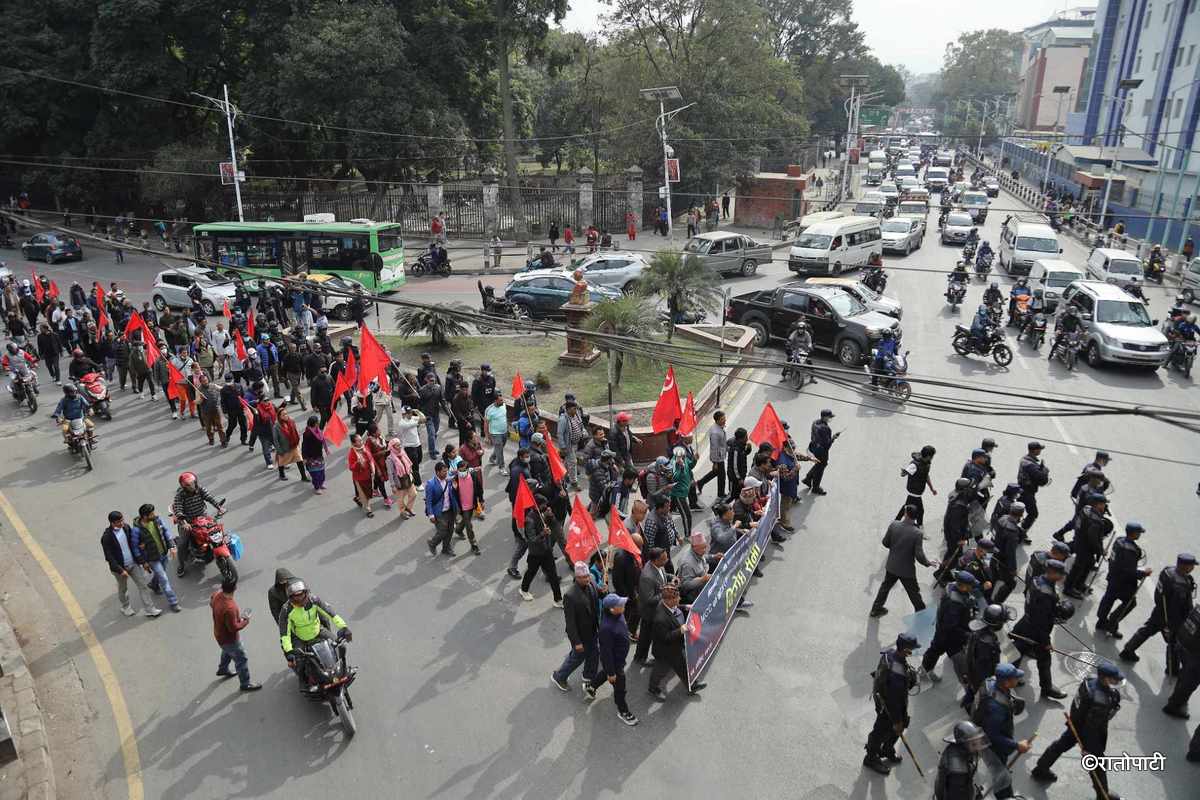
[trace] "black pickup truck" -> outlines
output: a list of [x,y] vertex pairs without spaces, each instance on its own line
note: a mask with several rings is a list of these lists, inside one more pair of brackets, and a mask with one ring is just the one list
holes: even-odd
[[750,327],[756,332],[756,346],[766,346],[773,340],[786,340],[794,323],[803,317],[809,324],[815,349],[831,352],[844,366],[855,366],[865,363],[883,330],[890,327],[900,337],[899,321],[892,317],[870,310],[854,297],[835,287],[797,285],[751,292],[731,298],[728,308],[728,321]]

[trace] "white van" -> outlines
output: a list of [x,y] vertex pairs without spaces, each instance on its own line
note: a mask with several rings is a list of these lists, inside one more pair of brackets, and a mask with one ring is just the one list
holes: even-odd
[[866,174],[864,178],[864,184],[869,186],[874,185],[879,185],[882,181],[885,169],[885,163],[878,161],[870,161],[868,164]]
[[1112,248],[1096,248],[1090,253],[1087,264],[1087,271],[1093,279],[1123,286],[1130,284],[1141,284],[1144,277],[1142,263],[1137,257],[1123,250]]
[[1013,214],[1003,226],[997,256],[999,263],[1009,274],[1020,275],[1028,275],[1035,261],[1040,258],[1052,258],[1063,252],[1055,233],[1044,216],[1038,215],[1019,216]]
[[874,150],[869,153],[868,162],[879,162],[883,163],[887,161],[887,153],[883,150]]
[[1043,289],[1043,298],[1047,312],[1053,312],[1059,303],[1063,290],[1073,282],[1079,280],[1085,280],[1087,276],[1083,270],[1067,261],[1056,258],[1036,259],[1029,274],[1031,289]]
[[878,219],[866,216],[850,216],[820,223],[811,226],[796,240],[790,250],[788,266],[790,271],[807,275],[838,275],[845,270],[865,265],[871,257],[882,255],[881,229]]
[[811,213],[791,222],[785,227],[784,238],[788,238],[792,236],[798,236],[814,225],[846,217],[847,212],[832,210],[834,211],[823,211]]

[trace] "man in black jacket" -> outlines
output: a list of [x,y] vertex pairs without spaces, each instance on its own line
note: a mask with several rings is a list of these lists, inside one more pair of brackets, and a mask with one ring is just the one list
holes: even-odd
[[50,326],[46,323],[41,323],[36,341],[38,358],[44,363],[49,374],[56,385],[61,383],[61,375],[59,367],[59,363],[63,348],[58,336],[50,330]]
[[569,692],[568,679],[571,673],[582,664],[583,668],[583,689],[589,699],[595,698],[599,654],[597,637],[599,628],[599,592],[594,584],[587,562],[577,561],[574,565],[574,581],[564,594],[563,599],[566,633],[571,647],[559,668],[551,674],[553,683],[564,692]]
[[480,420],[480,430],[486,430],[482,426],[484,414],[488,406],[492,404],[496,391],[496,382],[495,377],[491,370],[490,364],[485,363],[480,366],[480,373],[472,380],[470,389],[471,399]]
[[234,381],[232,374],[227,374],[219,392],[221,410],[228,421],[225,431],[225,438],[227,442],[236,426],[240,435],[240,443],[245,445],[247,441],[247,425],[244,406],[242,404],[244,389],[240,383]]
[[317,374],[310,382],[310,401],[313,409],[320,414],[320,423],[323,428],[331,416],[331,407],[333,400],[334,383],[326,367],[321,366]]
[[650,547],[646,554],[646,560],[639,578],[637,597],[641,614],[638,644],[634,657],[635,662],[645,664],[651,649],[652,639],[652,628],[655,615],[664,588],[667,584],[667,575],[665,568],[669,562],[669,553],[661,548]]
[[107,565],[117,584],[121,612],[126,616],[132,616],[135,612],[129,603],[128,583],[131,579],[137,587],[144,615],[151,618],[159,616],[162,612],[154,603],[153,594],[149,588],[149,582],[152,572],[149,566],[145,564],[134,545],[132,531],[120,511],[112,511],[108,516],[109,526],[101,533],[100,542]]
[[1076,533],[1073,543],[1075,554],[1075,561],[1064,583],[1064,594],[1075,599],[1082,599],[1092,590],[1084,583],[1092,569],[1098,567],[1105,551],[1105,541],[1113,529],[1113,522],[1105,516],[1107,508],[1107,499],[1104,494],[1090,493],[1084,497],[1084,504],[1077,518],[1076,525]]
[[[660,600],[655,609],[651,628],[652,640],[652,651],[655,659],[649,681],[649,692],[656,700],[664,701],[668,698],[662,688],[662,682],[672,670],[684,686],[688,686],[688,679],[683,636],[687,631],[685,611],[680,607],[680,594],[678,588],[672,584],[663,586]],[[695,695],[706,685],[699,682],[688,688],[688,695]]]
[[1036,496],[1039,489],[1049,483],[1049,470],[1040,459],[1043,448],[1041,442],[1033,441],[1027,444],[1027,454],[1021,459],[1018,470],[1017,481],[1021,487],[1020,501],[1026,506],[1026,514],[1022,524],[1023,529],[1027,532],[1031,529],[1039,515]]
[[[637,557],[625,550],[617,549],[614,554],[610,577],[612,591],[626,599],[624,615],[630,632],[630,638],[634,641],[638,640],[637,630],[640,619],[638,597],[637,595],[641,572]],[[643,547],[643,540],[640,534],[632,533],[631,539],[639,550]]]
[[824,495],[828,493],[822,488],[821,483],[829,458],[831,447],[840,434],[831,432],[828,421],[835,416],[833,410],[825,409],[820,412],[820,418],[812,423],[810,436],[809,453],[815,458],[815,463],[806,475],[802,482],[816,495]]

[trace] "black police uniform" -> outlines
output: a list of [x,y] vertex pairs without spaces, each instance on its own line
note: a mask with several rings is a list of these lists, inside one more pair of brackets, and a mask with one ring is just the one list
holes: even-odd
[[[995,571],[990,559],[986,561],[978,556],[973,549],[959,557],[958,569],[972,574],[979,583],[979,591],[990,604],[992,592],[995,587]],[[991,583],[991,588],[984,589],[984,583]]]
[[1172,643],[1180,626],[1192,608],[1195,582],[1191,575],[1185,575],[1173,566],[1162,570],[1154,592],[1154,605],[1147,620],[1130,639],[1120,653],[1121,657],[1127,660],[1136,660],[1135,651],[1152,636],[1164,631],[1169,636],[1167,674],[1176,674],[1178,667]]
[[1046,570],[1046,562],[1053,557],[1050,552],[1044,551],[1035,551],[1030,557],[1026,569],[1024,577],[1024,594],[1028,599],[1029,590],[1035,578],[1044,574]]
[[[1050,644],[1052,631],[1058,615],[1059,596],[1055,584],[1043,575],[1035,578],[1029,586],[1024,614],[1015,625],[1012,632],[1024,639],[1013,639],[1015,646],[1022,658],[1031,657],[1036,660],[1041,688],[1045,690],[1052,685]],[[1032,640],[1033,644],[1025,639]]]
[[961,705],[968,709],[972,707],[976,694],[987,679],[993,676],[996,668],[1001,659],[1001,643],[995,629],[986,625],[976,630],[971,631],[964,649],[965,656],[964,661],[965,692]]
[[[1120,693],[1115,689],[1104,685],[1100,678],[1094,677],[1081,682],[1069,712],[1070,719],[1086,753],[1103,758],[1107,743],[1109,721],[1115,716],[1120,706]],[[1075,734],[1068,726],[1059,738],[1048,747],[1038,760],[1034,769],[1034,777],[1038,777],[1038,773],[1047,773],[1058,758],[1077,745]],[[1107,800],[1108,785],[1105,770],[1099,765],[1093,770],[1105,792],[1096,789],[1096,798]]]
[[1098,606],[1097,627],[1107,630],[1111,634],[1116,634],[1120,623],[1110,620],[1110,613],[1115,602],[1119,600],[1123,605],[1132,601],[1135,596],[1141,580],[1140,565],[1144,552],[1136,542],[1127,536],[1122,536],[1115,541],[1109,558],[1109,566],[1107,572],[1107,588]]
[[993,472],[989,467],[977,464],[970,460],[964,465],[960,477],[968,478],[976,489],[975,499],[985,508],[990,498],[990,492],[986,487],[986,483],[992,477]]
[[949,587],[939,604],[937,612],[934,637],[922,658],[922,668],[928,673],[934,669],[940,656],[944,654],[952,656],[961,650],[966,643],[970,623],[976,609],[975,601],[969,594],[961,593],[955,585]]
[[952,743],[947,745],[939,760],[934,787],[934,800],[976,800],[980,795],[974,779],[978,766],[979,756],[960,744]]
[[[1085,465],[1076,480],[1070,492],[1070,497],[1077,500],[1080,496],[1081,492],[1088,483],[1090,470],[1096,470],[1103,472],[1104,466],[1096,461],[1093,461]],[[1100,486],[1094,490],[1101,493],[1106,493],[1112,483],[1105,478]],[[1082,493],[1086,496],[1086,491]]]
[[[1085,487],[1083,491],[1071,496],[1075,502],[1075,508],[1072,517],[1061,527],[1052,534],[1052,537],[1056,539],[1065,540],[1066,533],[1073,530],[1077,531],[1081,524],[1080,518],[1084,509],[1087,507],[1087,499],[1090,494],[1097,493],[1103,493],[1102,489],[1098,486],[1094,488]],[[1108,485],[1107,480],[1101,486]]]
[[909,725],[908,706],[908,692],[916,683],[916,674],[907,663],[902,651],[893,646],[883,651],[874,675],[873,696],[877,715],[866,744],[867,758],[896,760],[895,745],[899,737],[893,726],[899,722],[904,728]]
[[1012,504],[1017,499],[1015,495],[1010,496],[1008,493],[1002,493],[994,505],[990,520],[991,527],[995,530],[996,525],[1001,518],[1009,513]]
[[[1013,698],[1011,693],[998,685],[997,678],[987,678],[976,699],[972,712],[972,721],[986,732],[990,743],[989,748],[1001,765],[1006,765],[1012,753],[1016,751],[1018,746],[1014,734],[1014,719]],[[1005,769],[995,774],[994,795],[999,800],[1013,797],[1010,772]]]
[[995,582],[992,589],[992,602],[1002,604],[1015,587],[1018,557],[1017,549],[1023,537],[1023,532],[1017,522],[1009,514],[999,518],[993,527],[996,550],[993,561],[993,572],[995,576]]
[[1049,480],[1049,470],[1037,457],[1027,453],[1021,460],[1018,471],[1017,482],[1021,487],[1020,501],[1026,506],[1026,513],[1022,523],[1023,529],[1028,532],[1032,527],[1039,515],[1036,497],[1039,488],[1046,485]]
[[1166,708],[1185,713],[1189,698],[1200,685],[1200,606],[1193,606],[1179,629],[1177,640],[1177,653],[1182,657],[1182,667],[1178,675],[1174,690],[1167,701]]
[[1090,506],[1085,506],[1077,519],[1076,535],[1073,544],[1075,559],[1064,585],[1064,592],[1078,596],[1084,592],[1087,575],[1099,564],[1104,552],[1104,542],[1113,529],[1113,522]]
[[829,459],[829,455],[834,439],[831,429],[826,419],[822,417],[812,423],[810,437],[809,452],[817,459],[804,478],[802,482],[814,492],[819,494],[823,491],[821,483]]

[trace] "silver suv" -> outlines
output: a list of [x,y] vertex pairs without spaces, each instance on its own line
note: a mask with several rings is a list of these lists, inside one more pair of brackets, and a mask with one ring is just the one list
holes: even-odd
[[1088,364],[1094,368],[1106,362],[1140,365],[1155,368],[1162,366],[1171,354],[1168,341],[1147,312],[1145,303],[1119,287],[1105,282],[1084,280],[1071,283],[1063,292],[1062,304],[1077,309],[1085,331],[1085,353]]

